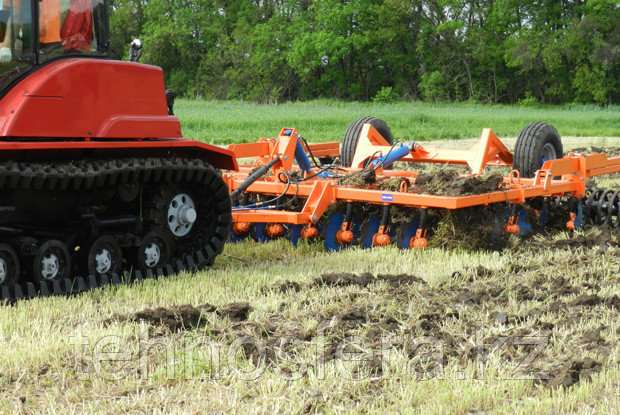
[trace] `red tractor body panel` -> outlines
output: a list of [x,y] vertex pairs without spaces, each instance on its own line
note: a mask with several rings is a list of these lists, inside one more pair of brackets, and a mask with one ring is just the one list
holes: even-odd
[[180,123],[177,117],[168,114],[162,68],[137,63],[107,60],[78,58],[60,60],[41,67],[16,84],[0,101],[0,158],[33,157],[54,158],[53,152],[60,158],[64,154],[70,157],[79,157],[87,151],[89,155],[157,156],[168,154],[184,157],[201,158],[218,168],[237,170],[237,163],[231,151],[192,140],[182,138]]

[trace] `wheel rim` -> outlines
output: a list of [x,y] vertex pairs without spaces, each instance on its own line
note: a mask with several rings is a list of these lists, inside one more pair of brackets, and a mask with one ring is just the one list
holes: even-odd
[[95,256],[95,267],[98,273],[103,274],[107,273],[112,267],[112,256],[109,250],[105,249],[101,249]]
[[147,267],[154,267],[160,262],[161,258],[161,248],[157,244],[153,242],[145,247],[144,252],[144,262]]
[[46,279],[54,279],[58,275],[60,267],[60,262],[58,257],[54,254],[50,254],[50,255],[43,258],[41,262],[41,275]]
[[547,143],[543,146],[542,150],[542,154],[541,159],[543,163],[548,160],[553,160],[557,159],[557,153],[555,148],[553,144],[549,143]]
[[6,281],[8,273],[8,266],[6,262],[3,258],[0,258],[0,284],[2,284]]
[[180,237],[187,235],[191,230],[197,218],[197,214],[194,203],[190,196],[186,194],[179,194],[171,200],[168,209],[168,226],[173,235]]

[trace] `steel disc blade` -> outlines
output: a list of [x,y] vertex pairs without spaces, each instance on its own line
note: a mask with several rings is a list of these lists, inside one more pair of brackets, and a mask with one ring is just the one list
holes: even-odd
[[301,232],[303,228],[303,225],[289,225],[289,231],[288,240],[292,242],[294,246],[298,246],[297,245],[301,236]]
[[244,234],[240,235],[238,235],[231,229],[230,233],[230,237],[229,241],[233,243],[241,242],[249,237],[253,234],[253,225],[250,225],[250,231]]
[[540,211],[539,220],[539,221],[543,228],[546,226],[547,222],[548,215],[549,209],[549,205],[546,200],[542,202],[542,206]]
[[575,229],[579,229],[583,226],[584,212],[583,207],[581,203],[579,203],[576,217],[574,220]]
[[254,227],[253,239],[258,242],[264,243],[271,239],[265,234],[265,230],[266,224],[264,223],[256,223]]
[[370,215],[364,222],[360,228],[360,245],[366,248],[373,248],[373,236],[377,233],[380,226],[380,222],[381,218],[377,215]]
[[337,242],[336,236],[337,232],[341,229],[345,216],[343,212],[334,212],[327,217],[326,225],[321,229],[325,237],[324,245],[327,250],[338,251],[347,247],[354,245],[360,236],[359,221],[355,216],[351,218],[352,225],[351,230],[354,235],[354,239],[350,244],[342,245]]
[[[525,236],[532,232],[532,225],[530,222],[531,218],[529,218],[525,209],[521,208],[517,212],[517,223],[516,223],[519,227],[519,232],[518,236]],[[505,232],[505,226],[508,222],[511,215],[511,208],[508,206],[496,221],[493,238],[498,237],[503,232]]]
[[419,226],[419,219],[417,218],[408,222],[402,223],[399,227],[397,234],[397,238],[396,242],[398,249],[410,249],[410,242],[413,237],[415,237]]

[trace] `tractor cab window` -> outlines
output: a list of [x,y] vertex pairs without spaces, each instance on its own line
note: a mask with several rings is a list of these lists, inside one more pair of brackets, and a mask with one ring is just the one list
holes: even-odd
[[22,6],[21,1],[13,0],[0,0],[0,84],[4,84],[9,79],[23,70],[29,68],[34,62],[34,46],[32,34],[33,28],[31,3],[27,2]]
[[105,0],[39,0],[39,61],[42,62],[64,56],[88,55],[104,55],[107,51],[109,36],[107,26],[107,16]]
[[[5,89],[10,81],[29,69],[34,65],[65,57],[83,57],[107,56],[109,44],[109,32],[107,18],[106,0],[0,0],[0,91]],[[37,20],[33,19],[38,8]],[[34,30],[38,20],[38,28]]]

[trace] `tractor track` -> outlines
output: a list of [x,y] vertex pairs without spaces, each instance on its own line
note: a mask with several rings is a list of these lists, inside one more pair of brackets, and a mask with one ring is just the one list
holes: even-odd
[[[87,160],[60,162],[22,162],[10,161],[0,162],[0,188],[3,192],[3,203],[10,199],[9,195],[26,191],[33,192],[74,192],[84,198],[106,189],[118,189],[121,185],[136,184],[149,191],[148,196],[154,200],[143,204],[147,210],[136,227],[115,230],[119,240],[128,240],[138,241],[154,227],[162,227],[161,221],[151,217],[164,209],[161,205],[161,195],[176,187],[192,190],[199,206],[205,210],[201,211],[204,217],[189,235],[176,241],[171,256],[150,269],[130,264],[128,255],[123,255],[123,267],[119,271],[96,275],[92,275],[87,272],[73,272],[77,267],[72,267],[70,277],[45,280],[34,278],[23,271],[19,282],[0,285],[0,301],[14,302],[18,300],[57,295],[71,295],[102,287],[111,286],[173,275],[183,271],[200,269],[212,264],[216,256],[220,254],[227,239],[232,220],[230,212],[230,200],[227,187],[221,179],[221,173],[204,161],[195,159],[163,158],[121,158],[117,159]],[[3,228],[2,242],[11,240],[12,235],[6,233],[6,229],[28,229],[33,224],[27,223],[12,227],[0,221]],[[97,228],[89,238],[93,238],[107,233]],[[142,195],[139,204],[142,216]],[[20,257],[20,262],[26,262],[24,257]],[[105,203],[114,204],[115,199]]]

